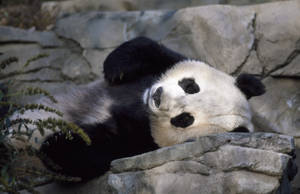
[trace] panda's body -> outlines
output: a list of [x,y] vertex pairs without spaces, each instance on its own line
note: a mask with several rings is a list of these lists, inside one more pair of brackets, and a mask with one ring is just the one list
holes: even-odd
[[[70,89],[67,94],[63,94],[56,96],[58,104],[50,104],[47,100],[42,103],[54,107],[64,113],[64,119],[78,125],[85,131],[92,141],[92,145],[87,145],[81,138],[74,134],[72,140],[67,140],[65,134],[59,133],[52,135],[50,130],[46,136],[40,137],[39,132],[35,132],[38,139],[32,137],[32,143],[39,147],[42,142],[41,151],[63,170],[57,171],[72,176],[79,176],[85,179],[91,178],[101,174],[108,170],[111,161],[118,158],[127,157],[154,150],[158,148],[151,135],[149,113],[147,108],[143,101],[143,96],[145,92],[155,81],[154,77],[150,76],[149,77],[130,82],[124,85],[116,85],[112,86],[108,84],[103,80],[82,87]],[[32,112],[25,115],[32,118]],[[48,168],[54,168],[50,164]],[[44,163],[48,166],[48,161]],[[52,113],[51,117],[56,116]],[[50,116],[47,112],[46,116]]]
[[[87,145],[81,138],[74,134],[74,139],[68,140],[63,133],[48,134],[45,141],[43,139],[40,150],[62,169],[54,169],[70,176],[77,176],[87,179],[104,174],[109,168],[110,162],[115,159],[134,155],[157,149],[157,148],[181,143],[195,137],[207,134],[234,131],[253,131],[251,119],[251,109],[246,99],[264,93],[264,88],[260,81],[249,75],[242,75],[236,79],[211,67],[203,62],[191,60],[149,39],[141,37],[134,39],[123,44],[111,53],[104,62],[104,72],[105,80],[101,80],[84,87],[77,88],[66,94],[57,96],[58,104],[54,106],[65,114],[63,118],[80,126],[88,134],[92,141],[92,145]],[[52,169],[53,166],[46,163]]]

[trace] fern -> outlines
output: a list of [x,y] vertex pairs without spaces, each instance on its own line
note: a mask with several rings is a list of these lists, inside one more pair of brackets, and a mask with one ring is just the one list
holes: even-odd
[[[42,104],[29,103],[24,105],[17,102],[18,97],[27,96],[41,95],[47,98],[53,103],[57,103],[56,99],[50,93],[43,89],[36,87],[35,88],[31,87],[10,93],[10,87],[12,87],[13,80],[5,84],[0,84],[0,167],[0,192],[15,193],[19,193],[20,190],[26,190],[31,193],[37,193],[34,188],[37,185],[42,184],[50,180],[71,181],[80,181],[80,179],[76,177],[68,177],[50,172],[44,169],[39,169],[29,165],[21,166],[16,165],[19,156],[32,155],[46,160],[48,159],[28,144],[28,146],[22,149],[17,149],[13,146],[9,144],[11,139],[15,139],[27,143],[31,138],[33,132],[37,130],[41,135],[45,135],[45,129],[55,131],[60,131],[66,134],[67,138],[72,139],[72,134],[78,134],[88,145],[91,144],[91,140],[83,130],[73,123],[66,122],[62,119],[63,113],[57,110]],[[33,111],[35,110],[41,110],[55,114],[58,118],[51,118],[35,120],[28,118],[20,118],[11,120],[11,116],[16,113],[23,115],[27,111]],[[17,57],[10,57],[0,62],[0,71],[18,61]],[[22,68],[28,67],[32,62],[48,56],[47,54],[40,54],[27,60]],[[32,182],[32,177],[40,177]],[[15,101],[8,101],[13,97]],[[22,73],[23,69],[17,71]],[[42,182],[36,180],[43,180]],[[21,130],[25,128],[27,130]],[[54,167],[57,164],[53,164]]]

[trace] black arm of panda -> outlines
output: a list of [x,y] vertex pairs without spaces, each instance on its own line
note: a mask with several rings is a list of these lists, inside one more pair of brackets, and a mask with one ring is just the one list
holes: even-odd
[[[57,132],[48,137],[42,145],[40,149],[41,158],[43,162],[47,168],[53,171],[67,176],[78,177],[85,181],[103,174],[109,170],[111,161],[117,158],[120,154],[117,146],[122,148],[119,144],[119,139],[121,138],[107,137],[110,135],[103,132],[102,137],[94,137],[93,138],[94,134],[89,134],[92,141],[92,145],[87,145],[85,141],[80,137],[76,134],[72,134],[72,138],[67,138],[67,135],[63,133]],[[102,131],[101,129],[97,131]]]
[[165,72],[169,68],[178,62],[187,58],[146,37],[139,37],[124,43],[110,53],[104,62],[104,74],[105,78],[109,83],[114,84],[124,83],[130,81],[135,80],[142,77],[146,75],[159,75]]

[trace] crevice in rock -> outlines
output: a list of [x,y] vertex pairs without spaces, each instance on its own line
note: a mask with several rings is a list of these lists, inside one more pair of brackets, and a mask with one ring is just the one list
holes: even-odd
[[11,41],[0,41],[0,46],[3,46],[13,44],[37,44],[41,46],[38,42],[34,41],[30,41],[18,40],[13,40]]
[[239,166],[235,166],[227,168],[228,169],[224,169],[221,171],[225,172],[229,172],[245,170],[246,171],[260,174],[267,175],[273,177],[275,176],[276,177],[280,178],[282,176],[283,172],[277,172],[279,173],[273,172],[272,172],[264,170],[257,170],[257,169],[256,165],[257,166],[259,162],[253,164],[251,164],[247,166],[248,165],[242,166],[244,165]]
[[270,75],[274,78],[283,79],[292,79],[296,81],[296,80],[299,81],[300,81],[300,76],[294,75],[296,76],[290,75]]
[[237,171],[245,171],[253,173],[258,174],[264,175],[272,177],[277,177],[278,179],[282,178],[282,174],[272,173],[264,171],[259,171],[252,169],[248,167],[244,167],[240,166],[242,167],[234,167],[226,169],[220,170],[225,173],[229,173]]
[[40,48],[45,49],[50,49],[61,48],[61,46],[55,46],[43,45],[39,42],[37,41],[33,41],[17,40],[13,40],[9,41],[0,41],[0,46],[13,45],[23,44],[24,45],[30,45],[34,44],[39,46]]
[[70,77],[62,72],[60,72],[59,76],[61,77],[63,81],[61,82],[65,81],[69,81],[76,84],[85,84],[90,82],[95,81],[94,76],[92,74],[88,74],[90,75],[86,77],[83,77],[79,75],[73,78]]
[[86,62],[90,69],[92,69],[92,65],[91,64],[83,54],[82,52],[81,55],[84,61]]
[[[278,70],[286,67],[299,55],[300,55],[300,49],[298,49],[296,48],[287,58],[284,63],[274,66],[276,67],[274,68],[268,72],[263,72],[264,74],[263,73],[263,78],[265,78],[269,76],[274,72]],[[274,77],[283,77],[281,76],[277,75],[279,76],[271,76]],[[285,77],[287,77],[286,75]]]
[[64,37],[57,34],[56,34],[59,40],[61,40],[64,44],[63,46],[68,49],[70,49],[71,52],[82,55],[82,54],[84,50],[82,46],[81,47],[80,43],[75,40],[72,40],[74,39]]
[[265,37],[265,41],[269,42],[273,44],[276,44],[280,41],[278,40],[273,40],[266,38]]
[[39,72],[41,70],[46,69],[50,69],[56,71],[61,71],[60,69],[55,67],[48,66],[46,67],[42,67],[31,69],[27,71],[14,71],[9,73],[1,74],[0,75],[0,80],[6,79],[7,78],[11,78],[19,75],[23,75],[33,73]]
[[300,39],[296,41],[296,50],[300,51]]
[[91,70],[93,69],[92,65],[84,55],[82,52],[81,55],[82,59],[86,62],[91,71],[90,72],[89,76],[89,80],[93,81],[97,79],[98,78],[100,77],[95,73]]
[[29,80],[17,80],[18,82],[27,83],[38,83],[36,82],[43,83],[62,83],[65,81],[63,80],[46,80],[36,79],[33,79]]
[[257,14],[256,11],[253,15],[253,16],[247,27],[249,30],[250,28],[250,33],[251,33],[253,37],[253,41],[251,47],[248,52],[248,53],[245,58],[240,65],[236,68],[234,72],[231,73],[231,75],[236,76],[241,73],[242,70],[245,64],[247,63],[252,51],[253,51],[257,52],[258,38],[256,36],[256,26]]

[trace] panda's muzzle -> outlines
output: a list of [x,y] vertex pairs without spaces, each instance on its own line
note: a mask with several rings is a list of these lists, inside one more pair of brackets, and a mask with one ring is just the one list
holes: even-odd
[[164,88],[160,87],[158,88],[157,88],[155,92],[154,92],[152,96],[151,96],[154,101],[155,106],[156,106],[158,109],[161,103],[161,97],[163,90],[163,89]]

